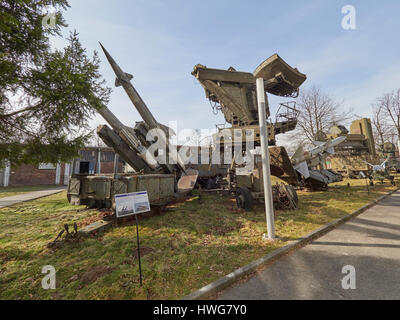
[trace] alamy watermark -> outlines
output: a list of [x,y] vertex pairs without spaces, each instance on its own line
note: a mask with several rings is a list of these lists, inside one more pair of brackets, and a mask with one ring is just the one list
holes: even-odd
[[341,24],[342,28],[345,30],[355,30],[356,28],[356,10],[354,6],[352,5],[346,5],[344,6],[343,6],[341,11],[344,16],[342,19]]
[[56,289],[56,271],[54,267],[50,265],[47,265],[42,267],[42,274],[46,274],[43,278],[41,282],[42,286],[42,288],[46,290],[51,289],[53,290]]
[[241,170],[253,170],[254,166],[255,133],[253,129],[222,129],[212,135],[213,145],[209,144],[202,144],[199,137],[207,137],[210,133],[210,129],[201,129],[197,136],[193,135],[193,130],[180,130],[179,135],[180,141],[186,141],[179,146],[168,138],[164,130],[156,128],[148,131],[145,139],[149,142],[149,146],[144,153],[146,162],[157,164],[177,164],[178,162],[185,165],[211,164],[222,165],[230,165],[233,163],[241,168]]
[[56,15],[57,13],[55,9],[56,8],[48,7],[46,9],[45,15],[42,19],[42,26],[46,29],[50,29],[55,28],[56,24]]
[[342,278],[341,283],[342,287],[344,290],[348,290],[350,289],[355,290],[356,288],[356,271],[354,266],[350,265],[344,265],[342,269],[342,274],[346,274],[346,276]]

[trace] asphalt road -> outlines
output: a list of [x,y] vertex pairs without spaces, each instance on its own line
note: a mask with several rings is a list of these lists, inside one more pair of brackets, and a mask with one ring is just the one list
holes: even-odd
[[[290,299],[400,299],[400,193],[399,191],[370,209],[299,250],[281,259],[258,273],[246,282],[227,289],[220,294],[219,299],[253,299],[257,300]],[[342,280],[349,273],[343,274],[341,269],[348,264],[355,267],[355,283],[356,289],[342,289]]]

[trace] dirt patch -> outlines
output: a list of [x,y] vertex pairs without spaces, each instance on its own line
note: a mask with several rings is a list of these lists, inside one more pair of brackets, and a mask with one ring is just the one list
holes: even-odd
[[82,274],[80,278],[81,282],[87,285],[88,284],[95,282],[97,279],[102,277],[112,272],[115,269],[108,266],[97,266]]
[[[149,247],[140,247],[140,256],[142,257],[150,253],[156,251],[153,248]],[[133,251],[133,256],[136,260],[138,257],[138,255],[137,248],[134,248]]]
[[116,219],[114,214],[115,221],[115,225],[118,226],[124,226],[135,225],[136,223],[136,215],[139,222],[146,219],[150,218],[150,217],[162,215],[167,212],[166,207],[164,206],[154,205],[151,207],[151,211],[129,216]]
[[305,201],[302,203],[306,203],[308,206],[317,207],[325,207],[326,205],[325,203],[321,203],[313,201]]
[[210,235],[223,236],[234,231],[241,229],[243,226],[243,224],[241,223],[236,223],[233,225],[220,225],[210,226],[208,230],[205,233],[205,234]]
[[230,198],[223,201],[224,210],[225,209],[233,213],[240,213],[245,211],[243,210],[238,208],[235,198]]
[[105,210],[107,209],[103,210],[97,215],[89,217],[78,223],[78,227],[81,228],[82,228],[95,222],[101,220],[108,220],[114,215],[112,211],[110,210]]
[[[185,195],[187,196],[182,196],[182,197],[172,202],[165,206],[167,210],[170,209],[177,209],[184,205],[186,201],[200,201],[201,196],[199,195],[196,196],[192,195]],[[196,198],[197,196],[197,200]]]

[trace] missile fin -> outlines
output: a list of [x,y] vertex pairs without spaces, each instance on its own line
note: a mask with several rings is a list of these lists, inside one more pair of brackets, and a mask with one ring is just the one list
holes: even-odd
[[299,157],[303,156],[304,152],[302,145],[301,147],[300,145],[293,155],[291,159],[295,159]]
[[[128,73],[124,73],[126,79],[122,80],[125,81],[130,81],[133,77],[134,76]],[[117,87],[122,86],[122,84],[120,80],[118,79],[120,78],[116,78],[115,81],[115,86]]]
[[306,179],[310,177],[310,175],[307,163],[308,162],[304,161],[293,167],[300,173],[300,174],[304,176],[305,180]]
[[335,153],[334,147],[331,147],[327,149],[327,152],[332,155],[333,154]]

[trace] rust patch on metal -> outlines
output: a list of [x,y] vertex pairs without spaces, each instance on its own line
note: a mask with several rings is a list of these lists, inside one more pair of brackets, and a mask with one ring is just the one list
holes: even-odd
[[179,179],[178,184],[178,189],[179,193],[184,193],[192,190],[194,187],[196,183],[199,173],[197,170],[193,169],[187,169],[185,174]]

